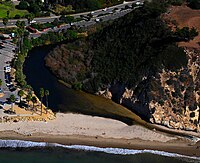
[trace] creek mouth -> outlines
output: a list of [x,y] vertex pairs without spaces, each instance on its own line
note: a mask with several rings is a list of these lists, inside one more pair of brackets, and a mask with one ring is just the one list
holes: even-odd
[[138,124],[142,125],[150,129],[155,129],[165,133],[178,135],[186,138],[191,140],[196,137],[194,134],[179,133],[174,130],[168,130],[164,128],[161,128],[152,124],[146,122],[142,120],[134,113],[122,106],[117,104],[110,100],[103,97],[94,95],[80,91],[73,90],[67,87],[59,81],[57,77],[51,73],[49,69],[45,65],[44,59],[47,54],[58,45],[47,45],[49,46],[36,47],[29,51],[28,57],[26,59],[24,64],[23,71],[26,77],[27,84],[31,85],[33,89],[35,94],[40,98],[39,92],[40,88],[48,89],[50,93],[49,98],[49,108],[51,108],[53,112],[72,113],[77,113],[89,115],[115,119],[123,122],[129,125]]
[[49,107],[55,112],[61,112],[66,113],[68,112],[85,114],[104,117],[119,120],[129,125],[133,125],[133,119],[115,114],[113,114],[111,110],[117,108],[121,110],[125,109],[121,106],[116,104],[110,100],[104,98],[99,96],[93,95],[80,91],[76,91],[65,86],[65,85],[58,81],[58,78],[51,73],[49,69],[45,65],[44,57],[57,45],[52,46],[48,46],[36,47],[29,51],[28,57],[26,59],[24,64],[23,71],[26,77],[27,84],[31,85],[33,89],[35,94],[39,97],[39,92],[40,88],[48,89],[50,93],[49,98]]

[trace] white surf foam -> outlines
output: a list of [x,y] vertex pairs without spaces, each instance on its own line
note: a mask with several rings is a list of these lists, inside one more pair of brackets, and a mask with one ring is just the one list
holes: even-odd
[[110,154],[127,155],[131,155],[145,153],[149,153],[163,156],[172,157],[177,157],[191,159],[195,160],[199,162],[200,162],[200,157],[195,157],[189,156],[173,153],[155,150],[136,150],[132,149],[116,148],[104,148],[92,146],[80,145],[64,145],[55,143],[37,142],[28,141],[20,140],[4,140],[0,139],[0,148],[22,148],[41,147],[50,147],[48,146],[55,147],[59,147],[69,149],[81,150],[88,151],[104,152]]

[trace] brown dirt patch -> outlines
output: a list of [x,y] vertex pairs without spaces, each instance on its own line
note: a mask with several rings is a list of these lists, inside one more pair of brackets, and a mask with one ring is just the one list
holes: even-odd
[[169,10],[169,12],[163,15],[163,17],[169,25],[170,26],[171,26],[173,30],[175,26],[179,26],[177,27],[181,28],[186,26],[191,28],[194,27],[198,30],[199,34],[199,35],[189,42],[180,42],[179,45],[182,46],[190,48],[195,48],[200,50],[200,46],[199,46],[198,42],[200,42],[200,10],[194,10],[190,8],[185,5],[181,6],[172,6]]

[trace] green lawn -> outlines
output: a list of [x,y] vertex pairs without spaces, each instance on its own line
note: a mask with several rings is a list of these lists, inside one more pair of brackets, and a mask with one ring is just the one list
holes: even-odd
[[19,10],[15,8],[14,4],[11,3],[13,2],[5,2],[2,4],[0,4],[0,19],[1,19],[7,16],[7,11],[10,11],[9,17],[12,18],[17,14],[21,16],[25,15],[29,12],[26,10]]

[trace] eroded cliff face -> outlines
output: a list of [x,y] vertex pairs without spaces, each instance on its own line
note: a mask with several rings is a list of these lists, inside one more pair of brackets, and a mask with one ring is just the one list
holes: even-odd
[[171,128],[189,130],[196,131],[200,132],[200,127],[199,123],[200,119],[200,110],[199,106],[200,102],[200,52],[193,50],[185,50],[188,57],[188,66],[175,71],[171,71],[163,69],[155,75],[147,77],[144,77],[142,81],[138,85],[133,88],[129,88],[122,84],[115,84],[104,90],[102,90],[96,93],[97,94],[113,100],[132,110],[137,113],[142,117],[147,120],[151,121],[153,123],[161,124]]
[[[198,131],[200,130],[199,123],[199,93],[200,85],[199,81],[200,77],[199,72],[200,60],[199,62],[200,51],[190,49],[183,51],[183,49],[177,46],[177,41],[181,41],[179,37],[175,40],[176,36],[157,14],[157,7],[153,10],[151,5],[147,6],[129,14],[122,18],[114,22],[85,39],[59,46],[52,51],[46,58],[46,63],[55,75],[70,84],[75,85],[74,88],[81,88],[85,91],[106,97],[122,105],[136,113],[144,119],[153,123],[161,124],[173,128]],[[182,42],[186,39],[184,35]]]

